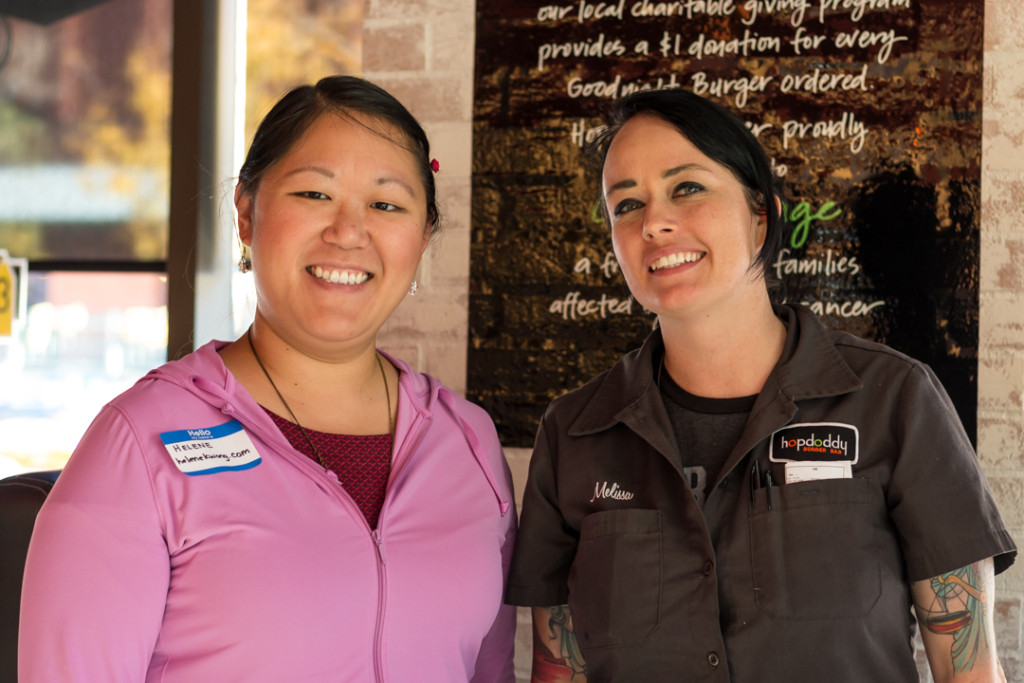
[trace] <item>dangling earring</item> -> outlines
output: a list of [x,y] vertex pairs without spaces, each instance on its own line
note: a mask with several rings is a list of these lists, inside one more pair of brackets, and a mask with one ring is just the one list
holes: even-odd
[[419,286],[417,281],[413,280],[410,285],[407,295],[414,296],[418,290]]
[[240,255],[241,253],[240,259],[237,265],[239,272],[243,274],[250,272],[252,268],[252,265],[247,247],[239,241]]

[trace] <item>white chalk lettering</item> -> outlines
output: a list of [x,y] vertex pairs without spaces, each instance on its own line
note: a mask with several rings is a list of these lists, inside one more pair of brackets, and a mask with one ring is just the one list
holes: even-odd
[[791,23],[795,27],[801,24],[810,5],[807,0],[747,0],[742,6],[747,15],[741,22],[746,25],[751,25],[763,14],[792,12]]
[[[782,39],[775,36],[765,36],[752,32],[748,29],[744,29],[743,37],[720,40],[706,36],[704,33],[699,34],[698,38],[689,45],[686,51],[687,55],[699,59],[710,57],[731,57],[736,56],[747,57],[753,54],[773,53],[778,54],[782,49]],[[678,48],[679,37],[677,33],[672,54],[679,54]],[[662,46],[662,53],[666,54],[666,41],[663,37]],[[665,38],[669,34],[665,32]]]
[[599,57],[620,56],[625,53],[626,49],[619,39],[607,40],[603,31],[596,38],[573,42],[557,43],[543,43],[538,49],[538,56],[537,67],[538,71],[543,71],[547,62],[557,59],[592,57]]
[[573,10],[573,5],[567,6],[543,6],[538,10],[537,19],[539,21],[552,21],[561,20]]
[[715,78],[709,79],[706,73],[702,71],[691,74],[691,89],[697,94],[704,96],[709,95],[722,98],[734,94],[733,101],[736,106],[741,108],[746,105],[750,93],[763,93],[774,78],[773,76],[754,76],[735,78]]
[[655,81],[638,81],[631,83],[623,83],[621,75],[617,75],[612,81],[597,80],[593,81],[585,81],[577,77],[570,79],[567,84],[567,94],[574,99],[582,97],[595,97],[611,99],[616,99],[630,94],[634,92],[655,89],[679,88],[679,83],[675,74],[671,74],[668,78],[660,77]]
[[826,40],[826,36],[809,34],[804,27],[799,26],[794,34],[793,38],[788,41],[792,44],[795,55],[800,55],[805,51],[814,50],[819,48],[821,43]]
[[641,0],[630,7],[630,14],[634,17],[665,17],[678,16],[690,19],[698,15],[710,17],[724,17],[732,15],[736,9],[733,0],[685,0],[670,2],[652,2],[648,0]]
[[783,275],[806,275],[821,276],[843,275],[856,276],[862,269],[855,256],[851,257],[841,256],[837,258],[831,249],[826,250],[824,257],[815,256],[800,258],[794,258],[790,256],[791,250],[784,247],[780,252],[773,266],[778,278],[782,279]]
[[605,125],[593,126],[588,126],[585,119],[580,119],[571,124],[570,136],[573,143],[582,148],[598,137],[605,129]]
[[618,5],[599,2],[595,4],[589,3],[585,0],[579,0],[579,6],[577,16],[579,24],[585,21],[601,19],[611,17],[621,20],[623,17],[623,12],[625,0],[619,0]]
[[851,9],[850,19],[855,22],[859,22],[863,18],[865,11],[910,9],[911,0],[820,0],[818,22],[825,23],[825,13],[836,12]]
[[558,299],[551,303],[548,309],[549,313],[561,315],[563,320],[576,320],[588,316],[596,315],[603,319],[609,315],[618,314],[628,315],[632,313],[633,301],[632,297],[621,299],[610,297],[603,293],[599,299],[583,299],[579,291],[571,291],[562,299]]
[[850,32],[841,32],[836,35],[834,41],[837,48],[867,48],[881,45],[876,59],[877,63],[883,64],[890,58],[893,46],[897,43],[910,40],[907,36],[897,35],[895,30],[874,31],[855,29]]
[[868,314],[877,307],[884,306],[884,301],[880,300],[869,302],[854,300],[855,301],[841,302],[805,301],[801,302],[807,306],[818,316],[829,315],[835,315],[843,318],[860,317]]
[[745,125],[755,137],[760,137],[765,131],[774,127],[774,124],[766,122],[758,123],[747,121],[746,120]]
[[[606,279],[611,279],[619,272],[619,265],[615,257],[613,252],[605,252],[604,260],[598,268]],[[581,257],[575,264],[573,269],[575,273],[588,274],[592,273],[593,263],[589,257]]]
[[779,82],[779,90],[786,93],[796,91],[811,93],[821,93],[836,90],[848,91],[855,90],[867,91],[867,66],[865,63],[858,74],[839,72],[834,72],[831,67],[816,67],[804,73],[798,74],[785,74]]
[[618,273],[620,267],[615,257],[613,252],[606,252],[605,256],[600,268],[605,278],[610,279]]
[[854,153],[858,153],[863,149],[867,132],[866,125],[862,122],[858,121],[853,113],[844,112],[840,119],[814,122],[805,122],[794,120],[786,121],[783,125],[783,147],[788,149],[790,143],[796,138],[830,139],[849,140],[849,149]]

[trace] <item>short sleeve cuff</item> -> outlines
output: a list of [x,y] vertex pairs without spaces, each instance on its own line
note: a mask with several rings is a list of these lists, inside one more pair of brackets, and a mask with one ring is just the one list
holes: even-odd
[[958,569],[992,556],[996,575],[1002,572],[1012,565],[1016,557],[1017,549],[1009,533],[1004,529],[996,529],[986,536],[967,539],[957,539],[941,546],[933,545],[925,549],[924,553],[906,559],[908,578],[911,582],[925,580]]
[[506,604],[529,607],[546,607],[567,604],[568,600],[568,589],[552,586],[529,586],[508,584],[504,600]]

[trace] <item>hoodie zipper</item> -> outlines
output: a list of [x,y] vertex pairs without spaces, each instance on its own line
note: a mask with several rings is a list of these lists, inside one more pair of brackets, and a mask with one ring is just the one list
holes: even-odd
[[378,528],[372,531],[371,534],[377,550],[378,598],[377,612],[375,624],[374,643],[374,678],[377,683],[384,683],[383,670],[383,625],[386,608],[386,600],[387,578],[386,573],[387,557]]
[[[373,649],[375,683],[384,683],[384,649],[383,644],[384,624],[387,605],[387,554],[383,532],[387,512],[392,495],[386,494],[380,514],[377,529],[372,529],[350,495],[344,489],[333,472],[326,471],[321,466],[320,471],[332,480],[341,501],[351,514],[362,523],[375,547],[378,582],[378,596]],[[391,483],[397,481],[412,454],[418,447],[425,433],[430,418],[417,410],[403,440],[401,451],[395,453],[392,472],[389,478],[388,494],[392,490]],[[221,408],[221,412],[234,418],[236,412],[232,404],[226,402]],[[263,440],[271,440],[267,434],[261,434]],[[256,427],[254,431],[260,434],[263,430]]]
[[[374,636],[374,679],[376,683],[384,683],[384,651],[383,642],[385,617],[387,606],[387,553],[384,538],[384,530],[393,487],[389,486],[381,511],[377,528],[370,531],[371,538],[375,544],[377,552],[378,602]],[[426,420],[421,414],[417,414],[406,433],[407,437],[403,440],[402,449],[394,455],[394,468],[389,478],[389,484],[396,482],[409,459],[419,444],[425,432],[424,424]]]

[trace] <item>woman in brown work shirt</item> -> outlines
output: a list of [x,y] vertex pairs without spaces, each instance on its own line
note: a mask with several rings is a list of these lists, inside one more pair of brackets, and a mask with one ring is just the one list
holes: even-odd
[[993,634],[994,572],[1007,568],[1016,554],[962,427],[940,383],[926,366],[880,344],[825,329],[807,308],[773,303],[768,277],[784,227],[774,175],[763,149],[740,120],[722,108],[683,89],[635,93],[616,104],[598,148],[603,162],[603,203],[616,256],[633,297],[657,316],[658,326],[641,349],[626,355],[612,369],[550,405],[537,436],[506,600],[534,608],[534,681],[716,681],[736,683],[915,681],[912,603],[936,681],[1003,681]]

